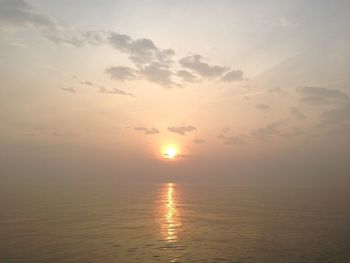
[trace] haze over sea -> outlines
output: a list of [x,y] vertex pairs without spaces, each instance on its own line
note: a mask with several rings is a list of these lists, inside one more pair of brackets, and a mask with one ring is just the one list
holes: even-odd
[[347,189],[323,188],[271,187],[164,183],[156,184],[99,184],[68,184],[59,186],[52,184],[1,184],[0,199],[0,262],[188,262],[350,262],[350,213],[348,204],[350,193]]

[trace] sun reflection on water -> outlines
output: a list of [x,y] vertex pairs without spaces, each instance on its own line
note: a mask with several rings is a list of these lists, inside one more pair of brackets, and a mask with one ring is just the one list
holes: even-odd
[[161,213],[161,232],[162,238],[169,242],[176,242],[178,239],[178,232],[180,225],[181,227],[180,216],[179,211],[177,207],[176,192],[176,185],[172,183],[168,183],[163,186],[161,198],[162,198]]

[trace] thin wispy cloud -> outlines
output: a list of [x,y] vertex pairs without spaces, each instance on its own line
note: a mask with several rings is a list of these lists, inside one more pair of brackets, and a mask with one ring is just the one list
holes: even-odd
[[147,128],[148,127],[139,126],[138,127],[134,127],[134,130],[137,131],[141,132],[146,135],[152,135],[161,133],[159,131],[159,130],[153,127]]
[[194,138],[192,142],[195,144],[201,144],[205,143],[205,140],[201,138],[195,138],[195,140]]
[[263,111],[269,110],[271,107],[269,105],[265,104],[258,104],[257,103],[256,108]]
[[224,127],[221,132],[217,137],[219,139],[226,145],[242,145],[247,143],[247,136],[245,135],[237,134],[236,131],[235,133],[231,127]]
[[196,130],[197,130],[197,128],[191,125],[185,125],[181,126],[172,126],[167,128],[169,132],[176,133],[180,135],[185,135],[187,133],[192,132]]
[[284,96],[288,95],[288,92],[286,90],[279,87],[274,87],[276,88],[271,88],[267,90],[268,93],[280,95],[286,95]]
[[38,30],[44,37],[53,42],[60,44],[69,44],[78,47],[82,45],[82,42],[75,32],[70,31],[67,27],[58,21],[46,15],[41,14],[35,11],[33,7],[24,0],[2,0],[0,3],[1,4],[0,13],[0,25],[4,28],[14,29],[15,28],[32,27]]
[[306,116],[302,111],[295,107],[290,107],[289,109],[293,116],[294,115],[296,118],[301,119],[305,119],[306,117]]
[[92,82],[88,81],[81,81],[80,83],[81,85],[94,86]]
[[240,136],[232,135],[221,134],[217,137],[222,140],[224,144],[229,145],[242,145],[246,143],[247,143],[246,139]]
[[279,121],[276,121],[269,124],[263,127],[252,130],[251,134],[250,135],[260,140],[266,140],[277,135],[280,135],[281,133],[281,128],[285,126],[288,122],[288,120],[283,120]]
[[347,94],[342,91],[335,89],[331,89],[323,87],[319,87],[308,86],[304,87],[300,87],[296,90],[302,95],[301,100],[303,102],[311,106],[324,105],[343,103],[349,101],[349,98]]
[[347,123],[350,123],[350,102],[343,104],[333,109],[327,110],[321,113],[321,122],[317,125],[320,127],[326,127],[340,125]]
[[66,88],[61,88],[62,90],[70,93],[76,93],[76,90],[74,88],[70,87]]
[[119,95],[132,97],[135,98],[136,96],[132,93],[126,92],[122,90],[116,88],[108,89],[102,86],[99,86],[99,93],[106,94],[115,94]]

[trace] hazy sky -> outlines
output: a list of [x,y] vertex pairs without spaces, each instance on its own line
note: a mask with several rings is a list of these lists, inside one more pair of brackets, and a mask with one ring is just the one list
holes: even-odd
[[[14,178],[26,181],[51,178],[104,178],[154,181],[163,180],[204,181],[227,180],[233,183],[281,184],[308,183],[342,184],[350,182],[350,1],[342,1],[257,1],[196,1],[173,1],[51,0],[0,0],[0,181],[10,181]],[[178,148],[178,156],[173,160],[165,160],[162,152],[168,144]]]

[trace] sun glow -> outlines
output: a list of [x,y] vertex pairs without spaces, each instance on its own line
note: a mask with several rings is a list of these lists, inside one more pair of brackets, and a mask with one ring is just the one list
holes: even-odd
[[177,157],[178,153],[178,151],[176,147],[174,146],[167,146],[164,148],[163,155],[164,157],[168,159],[175,159]]

